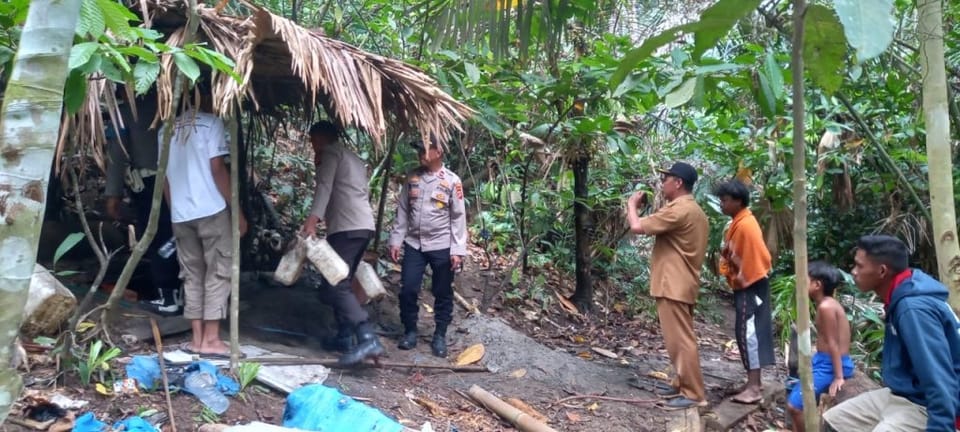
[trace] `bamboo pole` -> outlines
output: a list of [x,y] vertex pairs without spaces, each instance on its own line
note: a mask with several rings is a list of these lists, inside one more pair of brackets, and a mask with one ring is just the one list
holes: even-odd
[[231,245],[232,251],[231,284],[229,323],[230,338],[230,369],[235,372],[240,359],[239,328],[239,298],[240,268],[240,239],[241,235],[239,220],[243,210],[240,206],[239,193],[239,139],[238,135],[239,129],[238,117],[240,113],[236,110],[234,115],[230,118],[227,125],[230,135],[230,149],[231,159],[230,168],[231,200],[230,204],[231,214]]
[[556,430],[518,409],[508,404],[477,385],[473,385],[468,392],[471,397],[484,407],[498,415],[509,422],[522,432],[556,432]]

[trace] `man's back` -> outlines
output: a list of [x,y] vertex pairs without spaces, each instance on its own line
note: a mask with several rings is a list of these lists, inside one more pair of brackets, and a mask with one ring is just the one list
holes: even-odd
[[[170,188],[171,208],[171,218],[174,223],[190,221],[215,214],[227,207],[226,203],[214,181],[210,162],[212,158],[230,154],[223,122],[213,114],[189,112],[178,117],[173,137],[171,141],[169,162],[167,172],[167,180]],[[163,130],[158,133],[162,140]]]
[[[323,218],[326,224],[328,234],[340,232],[359,230],[375,230],[375,225],[372,210],[369,201],[368,179],[365,164],[355,153],[346,148],[341,144],[337,143],[329,145],[324,148],[317,174],[317,182],[330,182],[323,189],[329,188],[329,201],[326,205],[325,213]],[[325,172],[334,169],[334,173]]]

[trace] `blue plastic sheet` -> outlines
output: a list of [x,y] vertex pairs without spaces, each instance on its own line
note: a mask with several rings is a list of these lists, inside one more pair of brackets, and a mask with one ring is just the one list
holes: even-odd
[[73,432],[105,432],[113,430],[121,430],[125,432],[157,432],[157,429],[144,419],[138,416],[131,417],[116,423],[111,428],[105,423],[97,419],[92,412],[87,412],[75,420]]
[[131,361],[126,367],[126,371],[127,377],[135,380],[142,389],[149,390],[156,389],[161,381],[161,373],[158,361],[155,356],[134,356]]
[[204,361],[198,361],[192,363],[186,370],[187,375],[188,374],[195,371],[206,372],[216,377],[218,388],[223,394],[228,396],[237,394],[239,392],[240,388],[239,384],[233,379],[220,373],[218,368],[211,363]]
[[340,432],[344,431],[359,432],[400,432],[404,429],[400,424],[389,418],[379,411],[354,400],[340,393],[337,389],[317,384],[302,387],[294,391],[288,396],[283,418],[283,427],[319,432]]

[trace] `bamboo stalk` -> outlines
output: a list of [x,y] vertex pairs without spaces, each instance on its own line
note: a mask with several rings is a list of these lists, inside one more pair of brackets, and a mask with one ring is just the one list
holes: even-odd
[[[379,368],[399,368],[430,369],[447,370],[455,372],[490,372],[487,367],[480,365],[466,365],[460,366],[452,364],[425,364],[405,362],[394,362],[381,360],[376,363],[363,363],[360,367]],[[248,359],[248,361],[257,363],[263,366],[296,366],[319,365],[331,368],[344,369],[353,369],[354,367],[344,367],[339,365],[339,360],[334,358],[311,358],[289,357],[259,358]],[[172,364],[181,365],[181,363],[170,363]]]
[[167,374],[165,369],[162,340],[158,325],[154,318],[150,318],[150,322],[158,355],[159,368],[161,372],[162,382],[168,410],[171,432],[175,432],[177,431],[171,397],[169,389],[169,383]]
[[230,203],[231,215],[231,244],[232,252],[231,285],[229,323],[230,355],[230,370],[235,371],[239,364],[240,356],[239,331],[239,308],[240,258],[240,224],[239,220],[243,210],[240,206],[239,199],[239,167],[240,161],[239,154],[238,133],[239,127],[237,118],[239,112],[229,118],[228,127],[230,134],[230,152],[231,156],[230,171],[231,197]]
[[518,409],[508,404],[477,385],[473,385],[468,392],[471,397],[484,407],[498,415],[509,422],[522,432],[556,432],[556,430]]

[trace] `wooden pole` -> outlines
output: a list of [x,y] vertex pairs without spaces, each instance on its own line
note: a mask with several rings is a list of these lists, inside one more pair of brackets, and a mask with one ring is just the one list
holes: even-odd
[[162,340],[158,325],[154,318],[149,318],[158,356],[159,367],[161,372],[162,382],[169,414],[170,428],[171,432],[177,432],[176,424],[169,387],[168,377],[165,369]]
[[522,432],[556,432],[556,430],[518,409],[508,404],[477,385],[473,385],[468,392],[471,397],[484,407],[498,415],[509,422]]
[[233,116],[229,119],[227,127],[230,132],[230,146],[231,162],[230,167],[231,201],[230,205],[231,213],[231,245],[232,251],[231,284],[229,324],[230,330],[230,367],[232,371],[236,371],[240,358],[239,329],[239,294],[240,272],[240,234],[239,219],[242,212],[239,197],[239,149],[238,138],[239,124],[238,120],[239,112],[235,112]]

